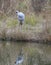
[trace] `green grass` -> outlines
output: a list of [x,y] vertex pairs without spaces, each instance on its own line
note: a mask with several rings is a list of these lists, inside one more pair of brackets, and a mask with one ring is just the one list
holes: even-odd
[[25,20],[26,24],[29,24],[33,26],[36,25],[37,21],[38,22],[36,17],[34,15],[30,16],[28,16],[30,15],[26,16]]
[[[6,20],[6,24],[8,28],[15,27],[17,27],[15,26],[19,23],[18,22],[17,18],[7,17],[9,16],[4,15],[0,17],[0,26],[3,19],[4,20],[5,19]],[[26,25],[26,24],[34,26],[36,25],[38,21],[38,17],[37,17],[34,15],[24,15],[26,16],[25,19],[25,27]]]
[[[35,16],[26,16],[25,21],[25,25],[28,24],[34,26],[37,22],[37,20]],[[9,18],[7,20],[7,26],[10,27],[15,27],[17,24],[18,23],[17,19]]]
[[16,26],[18,22],[17,19],[9,18],[5,21],[7,22],[7,27],[15,27]]

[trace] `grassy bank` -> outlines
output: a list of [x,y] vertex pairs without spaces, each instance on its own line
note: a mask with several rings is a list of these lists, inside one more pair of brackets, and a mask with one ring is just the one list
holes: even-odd
[[[11,40],[9,39],[22,40],[35,40],[33,39],[37,40],[41,40],[46,38],[46,34],[44,37],[43,32],[43,30],[41,25],[42,25],[39,21],[43,20],[42,19],[42,17],[40,16],[38,17],[34,15],[29,16],[31,15],[27,15],[25,18],[25,22],[22,27],[23,28],[20,27],[18,21],[16,17],[15,18],[6,16],[5,15],[2,17],[0,17],[0,39],[7,39]],[[37,24],[38,24],[38,25],[37,26]]]
[[[7,34],[8,36],[13,37],[15,38],[18,34],[20,38],[23,35],[23,37],[25,37],[24,35],[26,34],[26,32],[25,33],[23,31],[28,31],[32,26],[35,26],[37,22],[38,22],[37,19],[35,18],[35,16],[32,16],[30,17],[30,16],[28,16],[25,18],[25,22],[24,25],[22,26],[22,29],[20,30],[19,24],[17,18],[8,17],[4,15],[4,16],[0,16],[0,39],[2,36],[3,38],[7,37]],[[29,25],[31,25],[29,26]],[[31,26],[31,27],[30,26]],[[31,30],[32,31],[32,30]],[[23,32],[23,33],[22,32]],[[19,34],[20,33],[20,34]]]

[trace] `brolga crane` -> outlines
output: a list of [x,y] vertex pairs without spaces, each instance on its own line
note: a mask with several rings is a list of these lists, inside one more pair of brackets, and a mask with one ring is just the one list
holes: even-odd
[[22,64],[24,60],[24,56],[22,52],[22,50],[21,50],[18,57],[17,58],[15,64],[16,65]]
[[23,56],[19,56],[16,61],[15,64],[15,65],[19,65],[19,64],[23,63],[24,59]]
[[22,26],[24,22],[25,18],[25,16],[23,12],[16,11],[17,16],[19,23],[20,26]]

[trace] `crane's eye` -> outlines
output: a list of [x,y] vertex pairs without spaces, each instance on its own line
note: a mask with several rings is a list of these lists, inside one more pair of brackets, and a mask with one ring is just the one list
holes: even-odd
[[18,13],[17,11],[16,13]]
[[19,11],[16,11],[17,14]]

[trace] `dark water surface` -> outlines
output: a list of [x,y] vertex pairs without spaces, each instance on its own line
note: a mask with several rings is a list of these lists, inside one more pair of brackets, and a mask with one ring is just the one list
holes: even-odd
[[15,62],[17,58],[18,57],[20,52],[23,54],[24,58],[24,62],[21,64],[19,65],[51,65],[51,45],[49,44],[33,43],[28,42],[30,43],[25,42],[27,43],[23,42],[7,42],[3,41],[5,42],[0,41],[0,65],[15,65]]

